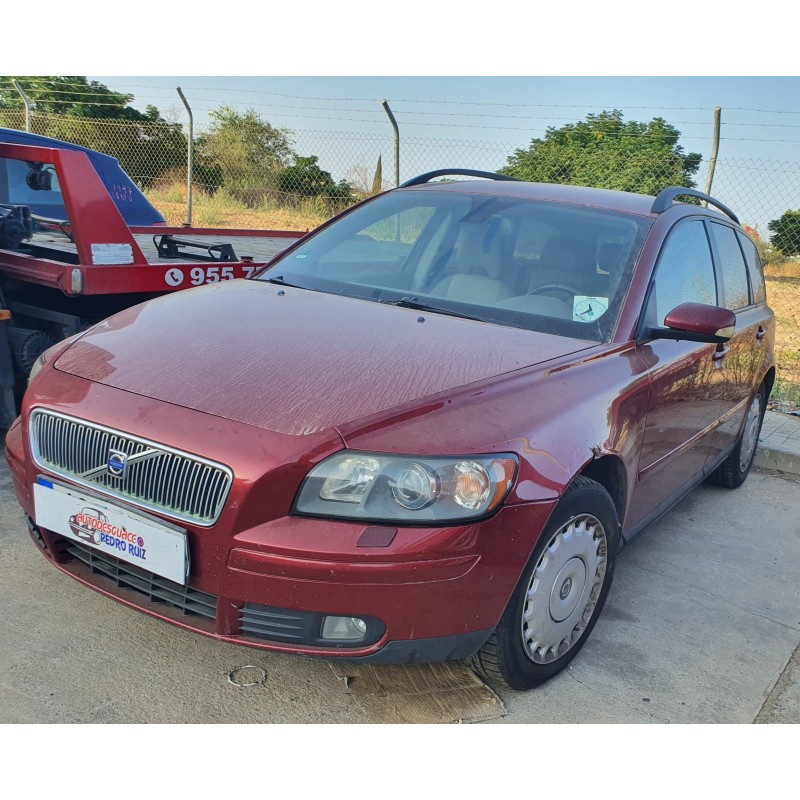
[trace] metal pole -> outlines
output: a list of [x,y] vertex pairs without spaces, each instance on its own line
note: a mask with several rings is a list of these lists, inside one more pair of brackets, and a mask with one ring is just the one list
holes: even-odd
[[714,111],[714,134],[712,150],[709,162],[709,169],[705,191],[706,194],[710,195],[719,147],[720,138],[721,108],[717,106]]
[[186,226],[191,228],[192,222],[192,204],[193,182],[193,152],[194,148],[193,133],[193,116],[192,111],[180,87],[176,87],[179,95],[187,111],[189,119],[188,134],[187,163],[187,219]]
[[395,185],[399,187],[399,171],[400,149],[400,140],[399,129],[395,118],[386,100],[382,100],[382,106],[388,116],[394,130],[395,140],[394,139],[395,149]]
[[14,86],[22,98],[25,108],[25,126],[26,132],[31,133],[31,107],[30,100],[16,79],[12,80]]

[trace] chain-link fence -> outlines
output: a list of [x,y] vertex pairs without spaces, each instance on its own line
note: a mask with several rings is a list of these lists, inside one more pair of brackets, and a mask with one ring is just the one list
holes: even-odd
[[[231,110],[194,134],[191,222],[194,226],[307,231],[353,203],[396,184],[396,168],[401,181],[423,172],[447,166],[496,171],[522,165],[524,177],[535,180],[588,185],[654,194],[669,184],[706,186],[710,163],[676,156],[674,146],[667,156],[663,148],[619,147],[612,151],[582,146],[529,152],[526,143],[404,137],[400,143],[400,166],[395,164],[395,142],[392,135],[347,131],[289,130],[272,127],[254,112],[240,113]],[[767,274],[769,301],[777,317],[778,396],[800,401],[800,209],[800,163],[720,157],[714,166],[712,194],[735,210],[757,244]],[[188,221],[187,136],[181,124],[162,122],[124,122],[36,112],[31,115],[31,131],[73,142],[113,155],[171,225],[180,225]],[[0,110],[0,126],[25,129],[25,112],[20,110]]]

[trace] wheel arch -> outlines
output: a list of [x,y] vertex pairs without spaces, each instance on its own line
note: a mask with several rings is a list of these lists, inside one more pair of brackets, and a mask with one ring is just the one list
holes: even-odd
[[605,454],[588,462],[582,469],[579,474],[595,481],[601,485],[609,494],[615,507],[620,525],[621,527],[624,521],[627,501],[627,475],[624,463],[621,458],[613,454]]
[[775,382],[776,376],[776,370],[774,366],[770,366],[765,375],[763,382],[765,387],[766,393],[766,400],[769,400],[770,395]]

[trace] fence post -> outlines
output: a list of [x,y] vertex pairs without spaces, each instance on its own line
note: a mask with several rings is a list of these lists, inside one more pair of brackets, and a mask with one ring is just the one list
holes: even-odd
[[192,223],[192,204],[193,182],[193,151],[194,147],[193,136],[193,116],[192,111],[180,87],[176,87],[179,95],[187,111],[189,119],[188,134],[187,161],[187,221],[184,226],[191,227]]
[[26,132],[31,133],[31,107],[30,100],[16,79],[13,79],[13,84],[20,95],[23,101],[25,108],[25,126]]
[[714,135],[711,155],[709,161],[709,169],[705,191],[706,194],[710,195],[711,191],[717,158],[719,148],[720,136],[721,108],[717,106],[714,111]]
[[394,138],[395,162],[395,186],[399,186],[399,170],[400,148],[400,139],[398,126],[394,116],[385,98],[382,102],[382,106],[388,116],[394,130],[395,140]]

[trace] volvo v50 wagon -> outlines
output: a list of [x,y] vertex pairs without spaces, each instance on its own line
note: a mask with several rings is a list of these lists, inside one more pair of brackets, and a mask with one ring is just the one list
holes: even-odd
[[[373,663],[406,663],[469,658],[484,677],[520,688],[535,686],[563,669],[585,644],[608,595],[618,551],[705,478],[734,489],[751,469],[766,402],[774,381],[774,326],[757,251],[730,209],[696,191],[675,186],[654,197],[588,188],[518,182],[499,175],[442,169],[364,202],[299,240],[251,280],[233,280],[161,297],[122,312],[46,352],[35,367],[20,418],[7,435],[7,458],[33,539],[56,568],[128,606],[213,638],[272,650]],[[102,536],[80,536],[70,522],[91,507]],[[472,180],[434,181],[457,172]]]

